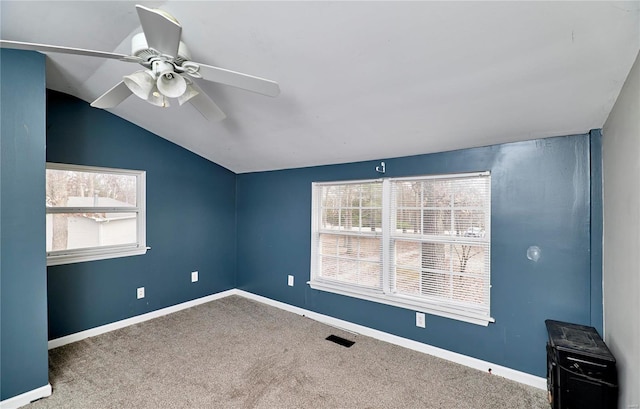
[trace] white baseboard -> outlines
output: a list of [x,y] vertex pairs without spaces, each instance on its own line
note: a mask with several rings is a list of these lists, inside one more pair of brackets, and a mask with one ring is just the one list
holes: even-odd
[[547,389],[547,379],[468,356],[443,349],[391,334],[311,311],[240,290],[236,290],[237,295],[304,316],[329,325],[352,332],[431,355],[486,372],[490,369],[492,374],[544,390]]
[[398,336],[304,309],[238,289],[232,289],[127,319],[48,341],[48,347],[51,349],[90,337],[98,335],[175,312],[201,304],[233,295],[237,295],[287,311],[313,319],[319,322],[373,338],[434,356],[486,372],[490,369],[492,374],[544,390],[547,388],[546,379],[489,362]]
[[27,405],[35,400],[47,397],[52,394],[52,388],[50,384],[41,387],[24,393],[2,401],[0,401],[0,409],[15,409]]
[[51,349],[92,337],[135,324],[156,318],[198,305],[219,299],[232,295],[237,294],[237,290],[232,289],[186,302],[147,313],[87,330],[51,340],[48,343],[48,349]]

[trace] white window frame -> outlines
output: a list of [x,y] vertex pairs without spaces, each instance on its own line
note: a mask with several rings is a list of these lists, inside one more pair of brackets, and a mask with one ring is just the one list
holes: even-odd
[[[489,190],[490,188],[490,172],[476,172],[472,173],[426,176],[403,178],[387,178],[371,180],[358,180],[327,182],[312,182],[312,189],[311,252],[310,287],[315,289],[394,306],[426,313],[484,326],[496,320],[490,316],[490,268],[488,259],[489,273],[487,278],[489,291],[486,309],[483,308],[476,310],[467,306],[461,307],[452,302],[430,299],[426,297],[413,297],[408,295],[396,294],[391,287],[391,280],[392,270],[390,250],[392,241],[398,237],[392,234],[392,212],[395,205],[392,201],[391,181],[399,181],[443,178],[459,178],[479,176],[489,176]],[[320,234],[334,232],[320,231],[321,221],[321,204],[322,198],[319,192],[323,186],[342,185],[357,183],[368,183],[376,181],[382,183],[382,267],[380,288],[368,288],[352,284],[326,279],[320,276],[318,251]],[[486,218],[485,235],[490,248],[490,220],[491,206],[489,193]],[[461,239],[452,238],[450,242],[455,243]]]
[[75,263],[139,255],[145,254],[150,247],[146,246],[146,171],[77,165],[47,162],[46,169],[69,171],[101,173],[132,176],[136,177],[136,206],[118,207],[52,207],[46,206],[46,214],[75,213],[110,213],[117,212],[136,213],[136,243],[117,245],[102,246],[52,251],[47,251],[47,266]]

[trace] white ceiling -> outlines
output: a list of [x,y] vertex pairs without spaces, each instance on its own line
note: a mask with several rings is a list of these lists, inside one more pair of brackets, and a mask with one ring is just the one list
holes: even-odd
[[[272,98],[222,85],[199,82],[228,116],[223,122],[209,123],[190,105],[160,109],[132,96],[110,112],[238,173],[387,158],[584,132],[602,127],[640,48],[640,2],[298,2],[142,1],[137,4],[161,8],[174,15],[184,28],[182,38],[191,50],[192,60],[279,81],[282,95]],[[0,1],[1,38],[130,54],[130,36],[141,31],[133,2]],[[91,102],[139,66],[119,61],[49,53],[47,61],[47,86]]]

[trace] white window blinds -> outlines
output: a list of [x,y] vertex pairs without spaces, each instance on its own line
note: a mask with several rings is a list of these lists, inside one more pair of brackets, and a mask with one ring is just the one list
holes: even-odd
[[310,286],[314,288],[394,305],[484,325],[494,320],[490,317],[490,174],[481,173],[330,183],[313,183],[311,274]]
[[318,259],[318,276],[325,279],[373,288],[380,288],[382,281],[382,185],[378,182],[318,186],[318,192],[320,197],[319,208],[320,222],[317,239]]
[[437,303],[447,303],[450,307],[489,316],[490,282],[490,176],[483,174],[411,179],[397,179],[391,181],[390,259],[389,284],[392,292],[399,295],[422,298]]

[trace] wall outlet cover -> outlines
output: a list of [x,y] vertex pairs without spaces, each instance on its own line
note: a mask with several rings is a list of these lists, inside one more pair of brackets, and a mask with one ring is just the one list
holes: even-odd
[[141,299],[145,297],[145,289],[144,287],[140,287],[138,288],[137,289],[137,299]]
[[191,282],[197,282],[198,280],[198,271],[195,271],[191,272]]
[[421,328],[425,328],[426,326],[426,322],[425,315],[424,313],[416,312],[416,326]]
[[292,275],[288,275],[288,286],[294,286],[294,276]]

